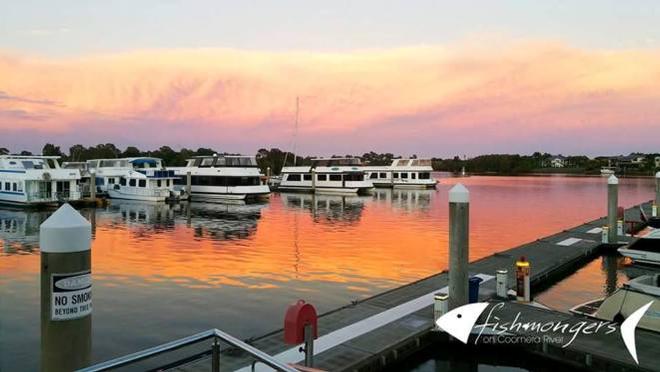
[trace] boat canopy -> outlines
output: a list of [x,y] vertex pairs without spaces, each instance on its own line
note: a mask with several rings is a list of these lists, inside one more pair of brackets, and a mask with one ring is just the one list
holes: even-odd
[[360,158],[317,158],[312,160],[311,158],[312,166],[316,167],[320,167],[345,166],[359,166],[363,163]]
[[146,165],[153,166],[157,166],[159,162],[159,159],[151,158],[138,158],[128,161],[133,164],[135,166],[142,166]]

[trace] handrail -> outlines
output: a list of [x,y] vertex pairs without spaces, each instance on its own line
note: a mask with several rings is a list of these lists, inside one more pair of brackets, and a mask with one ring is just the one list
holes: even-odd
[[[279,371],[292,372],[297,372],[296,369],[277,360],[270,355],[218,329],[212,329],[202,332],[137,352],[94,365],[78,370],[78,372],[95,372],[104,371],[128,365],[170,351],[194,344],[210,338],[219,339],[228,344],[238,348],[246,352],[256,359],[272,368]],[[214,367],[218,365],[215,360],[213,362]],[[214,358],[219,353],[213,352]]]

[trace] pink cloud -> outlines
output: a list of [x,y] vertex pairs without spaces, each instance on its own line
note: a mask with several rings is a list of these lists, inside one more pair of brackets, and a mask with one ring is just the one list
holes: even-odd
[[[660,117],[660,92],[656,89],[660,80],[660,50],[582,50],[555,43],[538,41],[485,47],[474,46],[424,47],[334,54],[291,52],[274,53],[216,49],[182,50],[156,50],[66,59],[53,59],[0,54],[0,127],[19,143],[39,145],[53,138],[65,144],[116,141],[127,144],[190,146],[209,145],[221,149],[253,151],[262,146],[284,146],[290,143],[295,97],[300,95],[302,104],[299,148],[308,153],[341,153],[371,150],[444,155],[458,153],[508,152],[542,150],[594,153],[622,149],[651,151],[657,147],[649,131],[657,130]],[[32,131],[41,134],[35,138],[22,138]]]

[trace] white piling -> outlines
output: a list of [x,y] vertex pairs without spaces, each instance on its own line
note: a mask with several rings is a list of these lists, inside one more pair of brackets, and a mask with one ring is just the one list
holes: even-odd
[[506,269],[496,270],[496,293],[499,298],[508,298],[508,272]]
[[655,199],[653,207],[653,217],[658,217],[659,215],[658,208],[660,208],[660,171],[658,171],[655,175]]
[[610,244],[614,244],[618,241],[617,236],[617,224],[618,202],[618,187],[619,181],[617,177],[612,174],[608,179],[608,237],[608,241]]
[[91,321],[92,305],[91,292],[92,288],[91,275],[91,243],[92,229],[90,223],[68,204],[64,204],[40,226],[41,276],[41,371],[69,371],[78,369],[89,365],[91,360]]
[[190,201],[192,198],[192,175],[190,171],[189,170],[186,174],[186,192],[189,199]]
[[449,286],[449,311],[468,303],[468,280],[469,246],[469,192],[467,188],[459,183],[452,188],[449,192]]

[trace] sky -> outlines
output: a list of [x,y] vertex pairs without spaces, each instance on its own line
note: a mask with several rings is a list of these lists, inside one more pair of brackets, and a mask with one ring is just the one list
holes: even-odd
[[[659,151],[657,137],[660,121],[660,2],[654,1],[382,1],[153,1],[3,1],[0,9],[0,147],[38,152],[47,141],[61,145],[109,143],[151,149],[166,145],[175,148],[213,147],[219,151],[253,153],[260,148],[279,147],[310,155],[359,154],[370,150],[404,155],[441,156],[541,152],[596,155]],[[297,96],[300,102],[298,131],[294,129]]]

